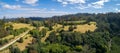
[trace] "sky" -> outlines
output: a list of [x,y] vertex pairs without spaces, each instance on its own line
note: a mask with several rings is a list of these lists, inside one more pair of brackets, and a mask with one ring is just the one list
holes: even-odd
[[115,12],[120,12],[120,0],[0,0],[0,18],[4,17],[4,16],[8,18],[24,17],[47,17],[63,15],[69,14],[82,13],[100,13]]

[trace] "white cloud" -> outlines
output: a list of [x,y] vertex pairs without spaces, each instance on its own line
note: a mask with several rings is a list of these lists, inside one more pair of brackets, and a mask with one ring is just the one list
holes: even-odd
[[106,4],[104,3],[111,1],[109,0],[99,0],[95,2],[89,2],[88,4],[88,0],[56,0],[62,4],[64,5],[62,6],[65,6],[69,4],[73,5],[74,8],[80,9],[84,9],[92,7],[93,8],[98,8],[96,9],[101,8]]
[[84,9],[89,8],[89,6],[85,5],[87,6],[80,4],[78,4],[80,5],[75,7],[75,8],[83,10]]
[[1,9],[13,9],[14,10],[22,8],[21,7],[21,5],[13,5],[7,4],[3,2],[0,2]]
[[32,5],[36,5],[36,3],[40,0],[25,0],[22,2],[28,4]]
[[[57,11],[55,10],[57,9],[52,9],[48,10],[45,8],[40,8],[42,9],[38,8],[34,8],[28,7],[26,8],[25,6],[15,5],[11,5],[4,3],[1,4],[0,2],[0,4],[2,7],[0,10],[3,9],[4,10],[9,9],[13,9],[10,11],[17,11],[17,13],[11,12],[4,13],[0,14],[0,17],[4,17],[3,16],[14,18],[12,17],[16,18],[14,17],[31,17],[29,16],[34,17],[38,17],[36,16],[41,17],[49,17],[57,15],[59,16],[60,15],[71,14],[67,12]],[[13,17],[13,15],[14,15],[14,16]]]
[[63,6],[66,6],[68,4],[82,4],[87,3],[85,1],[87,0],[56,0],[59,2],[63,4]]
[[67,5],[69,3],[67,2],[62,2],[63,5]]
[[7,9],[18,10],[31,11],[41,10],[42,11],[46,10],[46,8],[41,9],[37,8],[30,8],[32,7],[28,8],[30,7],[27,8],[23,6],[19,5],[11,5],[4,3],[0,3],[0,5],[3,7],[0,9]]
[[95,8],[102,8],[103,7],[105,2],[109,2],[109,0],[99,0],[101,1],[94,2],[89,6],[91,6]]
[[120,9],[116,8],[115,10],[118,12],[120,12]]
[[19,5],[13,5],[6,4],[2,5],[3,8],[10,9],[20,9],[22,7]]

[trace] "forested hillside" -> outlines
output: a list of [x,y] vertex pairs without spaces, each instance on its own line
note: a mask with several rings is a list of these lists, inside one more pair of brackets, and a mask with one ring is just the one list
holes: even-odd
[[[21,48],[17,47],[16,47],[13,45],[8,48],[10,51],[10,53],[119,53],[120,51],[120,13],[108,13],[102,14],[104,13],[95,14],[83,13],[79,13],[77,14],[66,15],[60,16],[55,16],[48,18],[43,18],[39,20],[39,18],[33,20],[33,18],[29,19],[30,18],[21,18],[14,20],[6,22],[9,23],[9,22],[16,23],[20,23],[29,24],[29,25],[34,27],[29,33],[30,36],[22,40],[21,44],[30,37],[32,37],[31,43],[27,43],[29,44],[25,47],[25,49],[21,51]],[[0,22],[0,32],[3,32],[1,33],[0,34],[0,38],[2,38],[10,34],[13,35],[17,36],[19,34],[27,30],[28,28],[17,29],[18,33],[15,33],[15,29],[12,28],[14,27],[10,25],[9,24],[7,28],[5,28],[6,24],[5,26],[4,20],[1,19]],[[2,45],[1,43],[0,45]]]

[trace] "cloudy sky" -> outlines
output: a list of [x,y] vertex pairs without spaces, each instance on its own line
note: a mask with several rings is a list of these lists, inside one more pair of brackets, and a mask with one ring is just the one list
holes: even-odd
[[28,17],[33,16],[37,17],[35,16],[44,17],[48,17],[56,15],[72,14],[77,13],[99,13],[114,12],[120,12],[120,0],[0,0],[0,17],[6,16],[7,17]]

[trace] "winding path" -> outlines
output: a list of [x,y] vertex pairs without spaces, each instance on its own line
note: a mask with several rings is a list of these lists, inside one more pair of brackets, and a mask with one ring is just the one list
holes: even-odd
[[3,45],[1,48],[0,46],[0,51],[8,47],[14,43],[22,37],[26,35],[30,30],[27,30],[27,31],[19,35],[19,37],[13,40],[14,41],[7,43],[9,44]]

